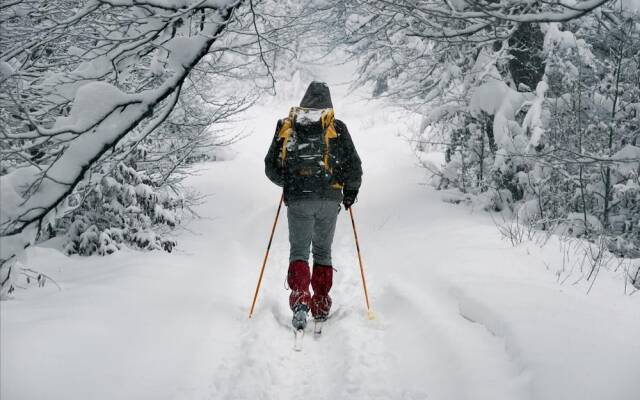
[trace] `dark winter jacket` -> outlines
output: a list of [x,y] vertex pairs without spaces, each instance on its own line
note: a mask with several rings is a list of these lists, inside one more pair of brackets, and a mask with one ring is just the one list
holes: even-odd
[[[279,186],[283,187],[286,202],[305,199],[342,200],[342,190],[356,191],[360,188],[362,172],[361,162],[345,124],[339,120],[333,121],[337,137],[330,141],[329,152],[330,165],[332,170],[331,181],[316,184],[309,189],[308,185],[303,189],[300,184],[300,178],[288,176],[286,167],[281,163],[280,154],[283,142],[278,134],[285,120],[281,120],[277,123],[275,134],[265,159],[265,173],[270,180]],[[309,86],[301,103],[301,107],[308,108],[333,108],[328,88],[324,83],[314,82]],[[341,189],[336,187],[336,183],[344,187]]]

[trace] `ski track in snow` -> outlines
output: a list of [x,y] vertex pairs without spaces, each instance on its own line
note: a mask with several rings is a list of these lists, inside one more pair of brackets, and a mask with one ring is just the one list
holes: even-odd
[[[436,283],[424,282],[410,283],[402,278],[402,269],[409,267],[398,260],[384,267],[395,269],[396,275],[391,274],[382,290],[373,291],[372,302],[377,318],[371,321],[366,318],[363,294],[351,229],[346,213],[342,210],[334,244],[335,283],[332,292],[335,314],[325,327],[322,337],[314,338],[311,326],[307,326],[302,353],[292,351],[293,339],[287,302],[288,291],[283,290],[287,256],[286,217],[282,215],[254,318],[246,323],[233,357],[221,365],[211,378],[222,383],[214,387],[210,399],[293,399],[308,395],[315,399],[474,399],[501,400],[528,399],[521,389],[524,385],[517,368],[511,361],[502,340],[460,314],[454,297]],[[415,188],[424,178],[424,172],[418,168],[406,143],[386,130],[365,125],[379,123],[368,116],[363,124],[345,112],[345,120],[352,130],[365,166],[365,177],[361,205],[369,203],[374,197],[382,201],[390,192],[425,195],[424,187]],[[385,226],[401,227],[399,220],[411,219],[412,208],[389,208],[398,199],[391,199],[385,210],[391,213],[378,222],[379,218],[371,218],[373,209],[356,206],[354,211],[363,236],[363,248],[367,276],[373,273],[367,269],[369,243],[364,233],[372,229],[363,221],[376,220],[376,237],[371,242],[380,244],[385,242]],[[253,157],[243,152],[235,162],[255,164],[255,179],[261,179],[261,156],[269,142],[262,139],[263,145],[256,147]],[[372,158],[387,159],[388,154],[396,156],[387,167],[366,169]],[[265,229],[276,205],[268,204],[259,213]],[[367,194],[368,177],[385,183]],[[415,244],[404,240],[395,251],[397,256]],[[248,231],[255,228],[253,215],[248,217],[242,229]],[[257,256],[267,238],[256,236]],[[249,274],[248,291],[256,278]],[[277,199],[277,190],[267,200]],[[428,269],[424,262],[415,268]],[[370,276],[379,285],[384,281]],[[406,175],[406,179],[398,179],[397,175]]]
[[[19,293],[20,299],[2,303],[2,399],[266,399],[535,400],[561,399],[631,400],[629,387],[637,376],[631,368],[620,367],[611,377],[604,373],[621,358],[622,347],[629,360],[639,359],[640,348],[624,339],[640,335],[636,299],[624,298],[606,310],[597,293],[586,299],[577,288],[560,288],[539,261],[523,261],[523,253],[501,241],[487,216],[441,202],[439,195],[425,185],[425,171],[419,168],[408,145],[399,135],[408,129],[402,119],[371,104],[346,97],[342,87],[332,86],[337,117],[347,123],[362,159],[365,175],[359,202],[354,206],[375,320],[368,320],[350,223],[345,212],[340,212],[334,247],[333,313],[319,338],[313,337],[311,320],[306,332],[302,352],[294,352],[285,281],[288,251],[285,207],[279,222],[254,316],[250,321],[247,314],[280,192],[263,174],[263,160],[277,120],[299,96],[252,109],[247,124],[254,127],[254,135],[236,145],[238,155],[231,160],[204,165],[191,184],[210,197],[197,209],[204,218],[190,222],[178,238],[179,247],[173,255],[136,253],[67,261],[42,248],[31,255],[31,263],[67,265],[59,274],[64,290],[43,289]],[[608,331],[594,329],[597,318],[583,310],[605,317],[624,334],[607,336],[602,354],[603,370],[593,372],[591,385],[577,384],[580,373],[597,365],[589,354],[594,344],[586,341],[572,349],[570,341],[582,332],[592,332],[594,339]],[[569,313],[578,315],[578,329],[560,323]],[[524,297],[525,293],[541,293],[540,299]],[[76,377],[73,385],[63,383],[67,376]],[[48,342],[34,331],[49,332]],[[559,324],[542,331],[546,321]],[[518,320],[524,309],[529,316]]]

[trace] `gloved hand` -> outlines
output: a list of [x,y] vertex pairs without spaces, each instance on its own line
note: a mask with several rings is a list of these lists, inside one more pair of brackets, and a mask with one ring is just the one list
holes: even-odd
[[348,210],[356,201],[357,196],[358,194],[358,190],[348,189],[343,189],[343,204],[345,208],[345,210]]

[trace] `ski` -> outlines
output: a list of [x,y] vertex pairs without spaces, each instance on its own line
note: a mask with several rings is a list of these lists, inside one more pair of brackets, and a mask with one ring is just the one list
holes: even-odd
[[304,336],[304,329],[294,329],[294,345],[293,349],[298,352],[302,351],[302,344]]
[[323,325],[325,321],[326,320],[315,320],[314,325],[314,334],[316,337],[321,336],[322,332]]

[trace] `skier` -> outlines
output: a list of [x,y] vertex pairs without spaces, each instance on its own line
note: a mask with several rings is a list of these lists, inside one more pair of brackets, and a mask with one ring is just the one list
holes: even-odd
[[[298,107],[292,107],[288,117],[278,121],[274,137],[265,159],[265,171],[268,178],[277,185],[283,187],[285,203],[287,207],[290,253],[287,281],[290,288],[289,304],[293,313],[292,324],[296,330],[305,329],[309,309],[315,321],[324,321],[328,316],[332,302],[329,292],[332,286],[333,270],[331,255],[331,248],[341,201],[346,210],[350,208],[356,200],[361,183],[362,170],[360,160],[345,124],[339,120],[334,120],[332,103],[329,88],[325,83],[313,81],[309,86]],[[313,255],[313,268],[311,272],[308,262],[311,247]],[[310,283],[313,290],[313,297],[309,288]]]

